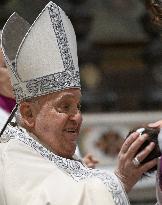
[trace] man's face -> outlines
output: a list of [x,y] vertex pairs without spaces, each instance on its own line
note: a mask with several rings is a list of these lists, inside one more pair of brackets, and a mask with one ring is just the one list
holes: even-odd
[[77,141],[79,134],[80,128],[82,121],[82,117],[80,111],[80,103],[81,93],[79,89],[69,89],[51,94],[50,94],[40,107],[39,110],[35,116],[34,129],[34,134],[38,137],[40,141],[46,145],[56,154],[67,158],[71,158],[75,151]]

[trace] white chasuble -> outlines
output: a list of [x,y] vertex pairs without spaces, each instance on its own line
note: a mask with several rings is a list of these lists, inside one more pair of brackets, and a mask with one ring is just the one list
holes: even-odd
[[0,107],[0,131],[2,129],[6,122],[9,116],[9,113],[8,113]]
[[8,127],[2,136],[0,146],[0,205],[130,205],[126,194],[119,180],[114,174],[105,172],[98,169],[92,169],[88,168],[78,160],[72,160],[60,157],[49,151],[41,144],[29,133],[25,129],[8,125]]

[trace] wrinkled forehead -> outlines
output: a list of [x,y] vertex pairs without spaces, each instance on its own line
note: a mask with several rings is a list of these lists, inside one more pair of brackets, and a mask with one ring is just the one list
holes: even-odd
[[66,89],[59,91],[51,93],[47,95],[44,95],[34,98],[31,100],[29,100],[34,102],[35,101],[44,102],[54,100],[68,99],[72,98],[78,100],[78,101],[80,100],[82,95],[81,94],[81,90],[78,88],[69,88],[71,89]]
[[69,88],[71,89],[67,89],[53,93],[48,95],[47,98],[50,99],[62,99],[73,98],[77,100],[80,100],[81,96],[81,92],[79,88]]

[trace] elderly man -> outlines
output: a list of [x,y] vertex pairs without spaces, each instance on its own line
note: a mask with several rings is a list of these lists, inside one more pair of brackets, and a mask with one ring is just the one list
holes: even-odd
[[[75,34],[70,21],[61,8],[52,2],[49,2],[31,26],[23,19],[15,13],[9,19],[3,29],[2,38],[2,46],[7,65],[11,73],[11,78],[19,111],[17,119],[18,123],[17,125],[10,123],[1,136],[0,151],[0,204],[3,205],[48,205],[68,205],[100,205],[127,205],[129,202],[125,191],[129,191],[145,171],[156,165],[156,159],[141,166],[140,163],[152,150],[155,144],[151,143],[145,150],[135,157],[136,151],[146,139],[146,135],[141,136],[137,133],[133,133],[123,145],[119,155],[119,163],[115,173],[109,173],[96,169],[90,169],[80,160],[74,154],[79,134],[82,118],[80,110],[80,102],[81,96],[77,52]],[[134,163],[134,156],[139,163]]]

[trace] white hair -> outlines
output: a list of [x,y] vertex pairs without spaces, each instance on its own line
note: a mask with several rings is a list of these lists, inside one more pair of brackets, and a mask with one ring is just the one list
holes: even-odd
[[14,121],[15,121],[17,125],[22,125],[22,117],[20,111],[20,107],[18,106],[17,110],[14,117],[15,117]]

